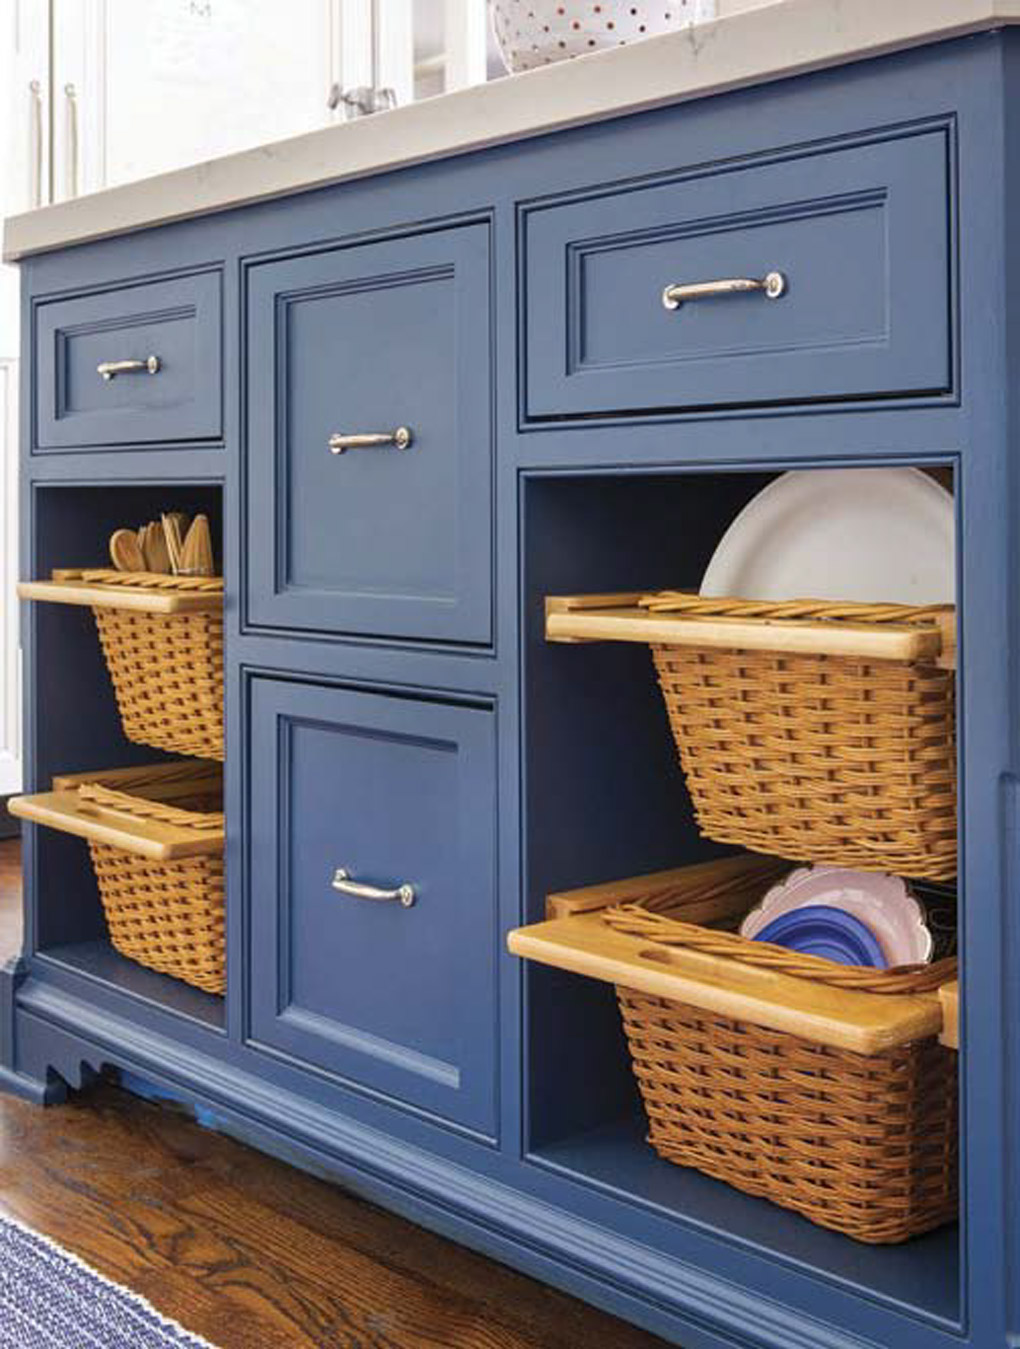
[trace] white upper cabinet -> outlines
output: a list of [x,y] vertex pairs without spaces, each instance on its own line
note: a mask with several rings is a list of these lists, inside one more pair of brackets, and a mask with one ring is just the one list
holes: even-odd
[[[330,0],[108,0],[83,6],[80,0],[57,0],[56,52],[58,57],[79,40],[72,23],[65,38],[63,13],[92,9],[92,32],[85,34],[80,115],[87,129],[85,185],[111,186],[301,133],[328,124],[333,117],[327,105],[338,53],[337,6]],[[67,81],[57,78],[57,93],[68,122]],[[74,65],[74,50],[65,58]]]
[[[486,78],[486,0],[429,0],[425,7],[410,0],[52,0],[53,24],[51,58],[42,104],[51,121],[52,156],[45,147],[44,200],[59,200],[301,134],[355,114],[373,88],[391,89],[399,105],[415,97],[417,67],[444,65],[446,89]],[[48,9],[48,0],[15,0],[36,22]],[[442,33],[442,51],[435,53],[436,20]]]

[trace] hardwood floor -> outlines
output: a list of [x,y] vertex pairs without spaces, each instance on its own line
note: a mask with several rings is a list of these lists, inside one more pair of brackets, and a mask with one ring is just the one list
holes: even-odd
[[[71,1249],[109,1277],[149,1298],[162,1311],[223,1349],[572,1349],[654,1349],[663,1342],[369,1205],[331,1186],[199,1126],[176,1110],[148,1104],[107,1083],[57,1108],[41,1110],[0,1095],[0,1208]],[[18,844],[2,843],[0,847],[0,957],[18,948]]]
[[4,962],[21,948],[21,902],[20,842],[17,838],[0,841],[0,963]]

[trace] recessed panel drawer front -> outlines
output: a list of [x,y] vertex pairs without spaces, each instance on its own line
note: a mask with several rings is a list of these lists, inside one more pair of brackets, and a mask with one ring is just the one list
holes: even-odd
[[531,419],[937,393],[951,389],[949,144],[945,131],[939,130],[689,177],[679,181],[526,210],[526,416]]
[[492,469],[489,229],[481,223],[360,245],[253,267],[249,285],[250,622],[259,625],[418,639],[487,643],[491,636],[491,477]]
[[338,1081],[490,1137],[495,1131],[497,932],[495,898],[495,730],[492,710],[266,679],[254,681],[252,699],[251,1037],[255,1044]]
[[221,284],[218,272],[206,272],[164,281],[125,286],[91,295],[43,302],[36,311],[35,342],[37,359],[35,423],[36,446],[40,451],[216,439],[222,435],[221,395]]

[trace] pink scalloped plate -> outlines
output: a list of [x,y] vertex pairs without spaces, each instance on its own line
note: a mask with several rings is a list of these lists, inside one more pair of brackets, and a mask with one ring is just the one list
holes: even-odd
[[806,906],[823,905],[843,910],[863,922],[875,936],[890,967],[927,963],[932,959],[933,939],[926,922],[924,910],[903,879],[894,875],[827,866],[797,868],[768,891],[760,903],[745,918],[740,930],[742,936],[752,939],[766,926],[781,915]]

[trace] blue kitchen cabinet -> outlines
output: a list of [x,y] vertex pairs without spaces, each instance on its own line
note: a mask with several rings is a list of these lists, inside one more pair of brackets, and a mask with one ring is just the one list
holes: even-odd
[[[225,583],[227,997],[216,999],[122,960],[108,942],[84,843],[38,828],[26,829],[26,949],[0,978],[0,1081],[36,1101],[54,1100],[109,1065],[209,1108],[235,1130],[414,1218],[694,1349],[1008,1349],[1020,1335],[1016,1123],[1020,1116],[1018,821],[1016,352],[1020,347],[1020,45],[1015,32],[992,31],[142,229],[26,258],[22,574],[103,561],[109,529],[171,509],[203,509],[222,530]],[[868,1248],[658,1157],[648,1146],[611,989],[508,957],[505,932],[541,916],[546,893],[701,859],[712,850],[697,834],[645,649],[543,641],[545,595],[696,585],[717,540],[741,506],[782,470],[898,464],[936,469],[953,481],[958,529],[962,1171],[959,1222],[898,1247]],[[54,773],[144,761],[150,752],[124,741],[88,613],[41,605],[24,609],[27,787],[41,791]],[[663,304],[664,288],[768,275],[785,278],[777,298],[746,288]],[[161,368],[101,379],[99,363],[153,355]],[[336,443],[333,437],[388,435],[404,425],[410,440]],[[344,882],[398,895],[373,900]]]

